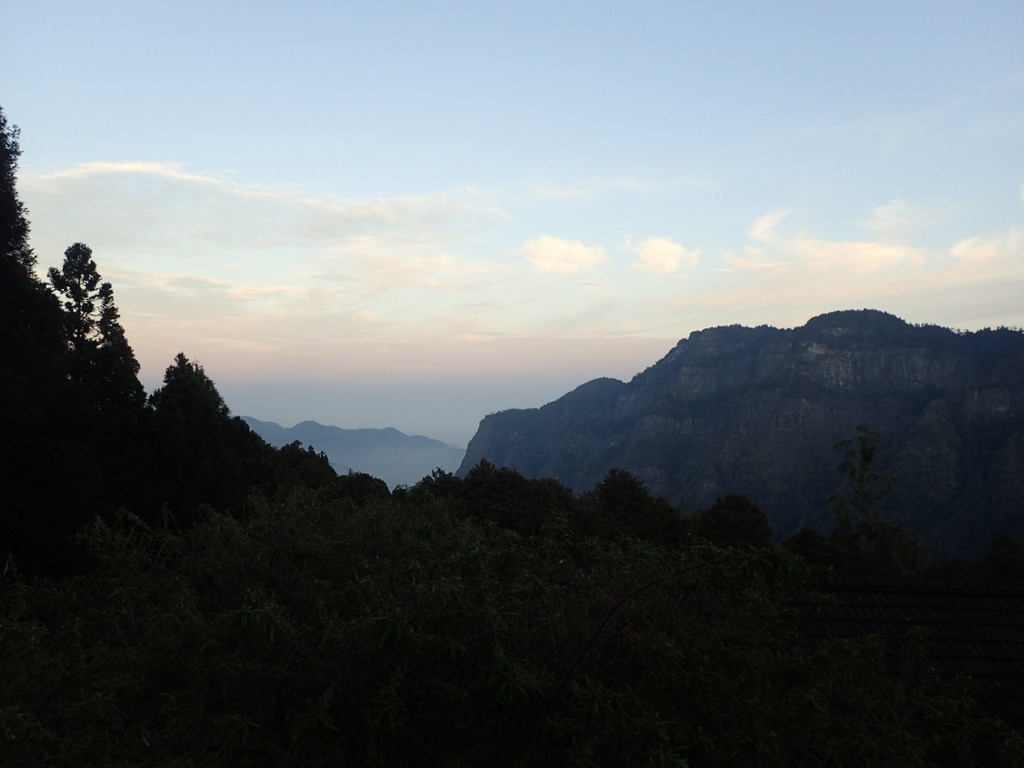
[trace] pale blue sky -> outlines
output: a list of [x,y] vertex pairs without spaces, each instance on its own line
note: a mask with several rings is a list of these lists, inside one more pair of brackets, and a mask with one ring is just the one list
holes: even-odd
[[694,329],[728,323],[794,325],[829,309],[873,307],[916,321],[970,328],[1024,322],[1024,5],[1018,2],[815,3],[414,3],[71,2],[8,0],[0,27],[0,105],[23,132],[21,186],[42,268],[57,263],[70,242],[86,241],[110,281],[150,387],[178,350],[202,361],[235,412],[291,424],[306,417],[346,427],[391,426],[464,445],[486,411],[541,404],[596,375],[630,378]]

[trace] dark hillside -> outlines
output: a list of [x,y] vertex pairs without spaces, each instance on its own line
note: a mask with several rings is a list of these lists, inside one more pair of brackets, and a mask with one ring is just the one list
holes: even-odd
[[882,459],[898,476],[887,513],[925,536],[928,547],[948,554],[977,554],[996,534],[1024,535],[1024,496],[1019,479],[1024,469],[1024,332],[1005,329],[960,333],[935,326],[913,326],[892,315],[872,310],[829,312],[796,329],[718,327],[692,333],[656,364],[627,383],[599,378],[539,409],[508,411],[485,417],[470,444],[460,474],[483,458],[533,477],[554,477],[579,492],[593,487],[612,466],[626,469],[685,512],[708,505],[724,493],[742,493],[758,501],[782,538],[804,525],[826,526],[830,518],[825,499],[837,484],[835,444],[866,424],[883,435]]

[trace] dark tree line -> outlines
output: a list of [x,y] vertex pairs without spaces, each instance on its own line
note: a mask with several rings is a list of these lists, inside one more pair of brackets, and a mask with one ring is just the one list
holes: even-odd
[[90,247],[80,242],[67,247],[61,266],[49,268],[45,282],[35,274],[37,258],[29,244],[27,212],[16,191],[19,133],[0,110],[0,435],[0,555],[11,555],[22,571],[61,575],[90,568],[89,557],[73,536],[96,516],[111,521],[124,509],[150,522],[166,516],[178,525],[188,525],[203,506],[242,515],[248,494],[255,488],[271,493],[283,486],[331,481],[336,477],[324,455],[292,446],[277,452],[234,417],[201,366],[180,353],[166,371],[162,386],[148,397],[138,378],[139,366],[120,320],[111,283],[103,281]]
[[611,469],[594,489],[576,496],[565,486],[551,478],[529,479],[511,468],[499,468],[483,459],[461,479],[451,473],[438,469],[406,493],[413,498],[428,495],[445,501],[461,516],[485,520],[527,536],[545,536],[553,530],[577,539],[596,539],[611,541],[631,538],[674,549],[702,541],[721,547],[770,548],[772,532],[766,516],[746,495],[730,494],[718,499],[710,508],[696,511],[687,518],[662,498],[653,496],[645,484],[630,473],[620,469]]

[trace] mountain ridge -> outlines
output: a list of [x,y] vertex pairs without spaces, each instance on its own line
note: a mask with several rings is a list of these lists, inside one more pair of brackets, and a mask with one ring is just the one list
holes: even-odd
[[458,472],[463,475],[481,459],[518,470],[528,477],[553,477],[578,492],[589,489],[613,466],[628,470],[685,512],[710,505],[716,497],[731,492],[746,493],[765,509],[779,537],[806,525],[828,527],[827,495],[839,482],[835,445],[864,423],[884,436],[881,459],[900,476],[889,504],[894,516],[922,535],[933,550],[969,552],[998,533],[1024,534],[1024,424],[1024,332],[1011,329],[958,332],[936,326],[914,326],[893,315],[875,310],[845,310],[817,316],[797,328],[722,326],[692,332],[654,364],[628,381],[596,379],[537,409],[503,411],[483,418]]
[[437,468],[454,472],[465,452],[461,449],[422,435],[407,435],[392,427],[347,429],[307,420],[290,427],[284,427],[274,422],[264,421],[242,415],[242,420],[273,447],[281,447],[297,440],[326,454],[335,470],[341,474],[350,471],[363,472],[382,479],[392,488],[398,485],[412,485]]

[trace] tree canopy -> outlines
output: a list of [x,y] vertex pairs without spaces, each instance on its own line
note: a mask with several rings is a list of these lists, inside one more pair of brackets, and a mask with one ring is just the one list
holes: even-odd
[[766,515],[753,501],[744,495],[736,494],[729,494],[717,499],[709,509],[697,511],[687,519],[688,530],[693,535],[706,540],[718,546],[738,546],[767,547],[771,546],[772,530]]
[[103,406],[141,406],[145,393],[137,377],[140,367],[129,344],[116,307],[111,283],[101,281],[91,249],[83,243],[75,243],[65,251],[62,269],[51,267],[48,273],[50,283],[61,298],[64,311],[64,337],[70,352],[72,375],[80,382],[88,386]]
[[27,212],[16,192],[16,178],[18,159],[21,154],[19,140],[20,130],[15,126],[9,124],[1,106],[0,108],[0,253],[5,260],[9,259],[19,265],[25,272],[30,273],[35,264],[35,256],[28,242],[29,225],[26,216]]
[[85,534],[99,565],[93,573],[60,585],[7,583],[0,620],[0,751],[10,765],[210,766],[423,765],[555,766],[576,765],[643,766],[938,765],[951,758],[965,765],[978,738],[1006,742],[1012,735],[977,709],[959,684],[941,684],[913,654],[895,674],[886,668],[882,646],[867,639],[810,648],[801,643],[787,597],[813,588],[812,571],[779,550],[688,546],[679,550],[631,537],[570,537],[550,527],[544,535],[526,536],[460,510],[429,492],[355,503],[320,491],[254,502],[246,521],[214,513],[186,531],[148,524],[94,525]]

